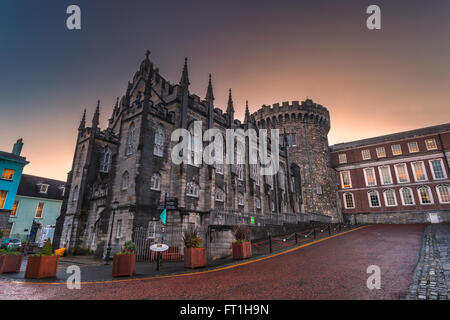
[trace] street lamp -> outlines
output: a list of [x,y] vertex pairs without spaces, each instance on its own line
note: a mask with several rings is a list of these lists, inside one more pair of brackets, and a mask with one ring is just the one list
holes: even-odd
[[113,214],[112,218],[110,234],[109,239],[106,256],[105,259],[105,265],[109,265],[109,264],[111,249],[112,236],[114,223],[115,213],[118,207],[119,203],[117,200],[114,200],[111,205],[111,207]]

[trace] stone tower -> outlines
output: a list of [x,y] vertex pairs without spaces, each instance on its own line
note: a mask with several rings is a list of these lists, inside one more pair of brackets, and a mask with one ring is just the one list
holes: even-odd
[[295,186],[301,189],[302,199],[301,211],[325,214],[337,218],[337,203],[336,194],[337,190],[335,173],[330,164],[330,154],[327,135],[330,129],[330,117],[329,112],[326,108],[308,99],[300,103],[294,100],[291,105],[287,102],[275,104],[271,107],[265,105],[251,116],[255,118],[258,127],[262,129],[280,129],[280,143],[287,145],[288,160],[291,164],[289,168],[291,176],[295,172],[300,173],[301,179],[301,186]]

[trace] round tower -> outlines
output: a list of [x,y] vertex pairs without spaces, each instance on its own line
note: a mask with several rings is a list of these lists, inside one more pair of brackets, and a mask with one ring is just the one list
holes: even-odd
[[329,112],[326,108],[308,99],[300,103],[298,101],[286,102],[274,104],[270,107],[265,105],[253,115],[259,129],[280,129],[280,143],[287,145],[291,173],[294,169],[300,172],[302,195],[302,212],[323,214],[337,218],[337,200],[336,196],[337,188],[335,171],[331,168],[328,141],[328,133],[330,129],[330,119]]

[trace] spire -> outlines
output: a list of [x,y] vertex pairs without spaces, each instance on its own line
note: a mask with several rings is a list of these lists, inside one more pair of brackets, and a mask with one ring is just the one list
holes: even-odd
[[204,98],[208,101],[213,101],[214,99],[213,90],[212,85],[211,74],[209,74],[209,82],[207,90],[206,98]]
[[250,115],[248,105],[248,100],[246,100],[246,105],[245,116],[244,123],[247,123],[247,125],[250,121]]
[[232,91],[230,87],[229,92],[228,105],[227,109],[227,113],[233,113],[234,115],[234,109],[232,97]]
[[150,52],[148,49],[145,54],[145,58],[142,62],[140,66],[140,71],[142,75],[149,72],[149,71],[152,66],[152,65],[149,59]]
[[181,78],[180,83],[180,84],[183,88],[187,89],[190,83],[189,80],[188,74],[187,57],[185,57],[185,61]]
[[81,121],[80,120],[79,130],[81,130],[85,128],[86,120],[86,109],[84,109],[83,115]]
[[98,126],[99,122],[99,114],[100,100],[98,100],[98,101],[95,113],[94,114],[92,121],[92,128],[96,128]]

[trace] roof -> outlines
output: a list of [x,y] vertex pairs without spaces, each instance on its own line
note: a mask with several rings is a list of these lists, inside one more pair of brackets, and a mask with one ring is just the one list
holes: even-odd
[[341,143],[330,146],[332,152],[335,151],[339,151],[345,149],[354,148],[372,144],[382,143],[385,142],[411,138],[428,135],[440,133],[450,131],[450,123],[433,126],[402,132],[386,135],[345,143]]
[[[66,182],[47,178],[35,176],[31,175],[23,174],[18,188],[17,195],[24,196],[39,198],[43,198],[57,200],[63,200],[63,187],[65,187]],[[40,193],[40,184],[45,184],[49,185],[47,193]]]
[[0,158],[4,158],[8,159],[22,162],[26,162],[26,158],[24,157],[19,156],[12,153],[7,152],[3,151],[0,151]]

